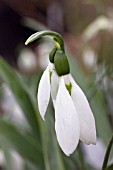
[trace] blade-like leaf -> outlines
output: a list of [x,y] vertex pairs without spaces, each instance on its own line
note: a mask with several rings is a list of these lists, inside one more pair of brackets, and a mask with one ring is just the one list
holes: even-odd
[[24,135],[18,131],[18,129],[13,125],[12,125],[6,121],[0,119],[0,143],[1,147],[2,145],[7,147],[7,146],[14,149],[26,160],[30,161],[30,162],[35,164],[39,166],[39,167],[43,167],[43,158],[42,153],[39,146],[38,145],[38,144],[34,139],[29,136],[24,134]]
[[11,155],[9,151],[5,145],[4,144],[0,147],[2,147],[4,153],[5,161],[5,166],[6,170],[12,170],[12,164],[11,159]]
[[102,170],[105,170],[107,166],[108,161],[111,149],[112,149],[113,141],[113,135],[108,145],[105,156],[102,168]]
[[34,108],[30,97],[23,85],[23,83],[19,77],[17,75],[13,69],[1,58],[0,59],[0,76],[4,82],[8,85],[14,94],[16,98],[16,99],[23,111],[23,112],[29,123],[31,125],[32,131],[34,135],[35,136],[39,138],[38,134],[39,130],[37,122],[37,118],[36,113]]
[[109,166],[105,169],[108,170],[113,170],[113,164]]
[[9,86],[16,98],[16,99],[24,113],[32,129],[32,133],[34,136],[37,142],[39,142],[40,141],[42,145],[42,149],[45,166],[46,170],[48,170],[50,169],[49,166],[48,156],[46,147],[46,143],[44,139],[44,128],[42,124],[41,118],[39,116],[38,110],[36,102],[36,99],[31,94],[28,90],[29,90],[22,81],[17,75],[13,69],[1,58],[0,59],[0,76],[5,83]]

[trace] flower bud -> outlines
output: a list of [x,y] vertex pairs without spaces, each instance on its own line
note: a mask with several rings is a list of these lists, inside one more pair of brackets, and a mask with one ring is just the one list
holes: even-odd
[[55,54],[54,61],[55,68],[58,75],[61,76],[68,74],[69,74],[70,70],[69,63],[67,58],[65,54],[63,54],[65,53],[60,50],[57,50]]
[[55,46],[49,54],[49,59],[51,63],[54,63],[54,57],[57,50],[57,48]]

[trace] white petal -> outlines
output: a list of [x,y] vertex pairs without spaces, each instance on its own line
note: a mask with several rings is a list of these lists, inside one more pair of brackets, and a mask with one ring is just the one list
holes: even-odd
[[59,78],[55,70],[52,71],[51,80],[51,95],[53,102],[54,107],[55,107],[55,103],[58,90],[59,84]]
[[49,62],[49,66],[47,67],[49,67],[49,71],[53,71],[55,68],[53,63]]
[[49,73],[50,75],[49,70],[49,65],[46,70],[44,72],[41,78],[38,89],[38,96],[37,94],[38,103],[39,111],[43,119],[44,119],[45,112],[46,112],[50,97],[50,77]]
[[55,126],[56,133],[57,135],[57,139],[60,146],[64,153],[68,156],[73,153],[77,146],[79,141],[79,133],[80,131],[79,126],[79,122],[77,114],[75,109],[74,104],[65,86],[63,77],[61,77],[60,80],[59,86],[58,93],[56,101],[55,110],[55,121],[56,119]]
[[77,111],[80,124],[80,140],[87,144],[96,144],[96,133],[95,120],[92,112],[86,97],[82,90],[80,88],[75,82],[71,75],[70,76],[70,80],[72,84],[72,90],[71,95],[75,105],[76,111]]
[[66,83],[67,85],[70,84],[70,74],[67,74],[63,76],[64,78],[65,85]]

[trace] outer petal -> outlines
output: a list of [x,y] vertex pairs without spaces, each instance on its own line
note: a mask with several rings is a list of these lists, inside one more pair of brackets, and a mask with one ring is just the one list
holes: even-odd
[[88,102],[86,97],[83,92],[80,88],[75,82],[71,75],[70,76],[70,80],[72,84],[72,90],[71,95],[75,105],[77,111],[80,124],[80,140],[87,144],[96,144],[96,130],[94,117]]
[[50,77],[49,73],[50,75],[49,70],[49,65],[46,70],[44,72],[41,78],[38,89],[38,96],[37,94],[38,103],[39,111],[43,119],[44,119],[44,116],[49,102],[50,96]]
[[65,86],[63,77],[61,77],[60,80],[58,93],[56,101],[55,110],[55,117],[56,121],[55,124],[55,128],[57,136],[57,139],[60,146],[64,153],[68,156],[73,153],[77,146],[79,141],[79,133],[80,131],[79,126],[79,122],[77,114],[72,100],[71,97],[68,92]]
[[59,77],[54,69],[51,76],[51,95],[53,102],[54,107],[55,107],[56,97],[58,92],[59,82]]

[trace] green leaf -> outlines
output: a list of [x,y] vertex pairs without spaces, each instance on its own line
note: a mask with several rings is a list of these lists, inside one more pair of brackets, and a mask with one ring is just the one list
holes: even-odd
[[39,129],[37,121],[37,117],[33,104],[29,95],[24,86],[22,81],[17,75],[13,69],[1,58],[0,59],[0,76],[2,79],[9,87],[12,91],[15,96],[16,99],[24,113],[31,127],[33,133],[35,137],[37,137],[39,140]]
[[38,166],[42,168],[43,166],[43,158],[42,153],[40,147],[39,147],[37,142],[32,138],[29,136],[25,134],[24,135],[18,131],[18,129],[13,125],[8,122],[1,119],[0,120],[0,143],[1,147],[2,145],[7,147],[11,149],[12,148],[16,150],[24,159],[30,161],[32,163],[33,163]]
[[110,152],[112,148],[113,142],[113,136],[112,136],[107,148],[104,160],[102,168],[102,170],[105,170],[107,167],[108,160],[109,158]]
[[5,161],[5,166],[6,170],[12,170],[12,164],[11,155],[9,149],[7,149],[7,148],[4,144],[0,147],[2,147],[4,153]]
[[109,166],[105,169],[108,170],[113,170],[113,164]]
[[14,71],[1,57],[0,59],[0,76],[5,83],[9,86],[15,96],[15,97],[27,119],[32,130],[32,133],[37,142],[38,145],[38,143],[40,144],[41,142],[40,148],[42,144],[42,149],[45,166],[45,169],[47,170],[51,169],[49,168],[48,155],[46,149],[46,144],[44,140],[44,128],[42,124],[41,118],[40,118],[37,106],[36,99],[31,94],[28,90],[27,88],[20,77],[15,73],[15,69]]

